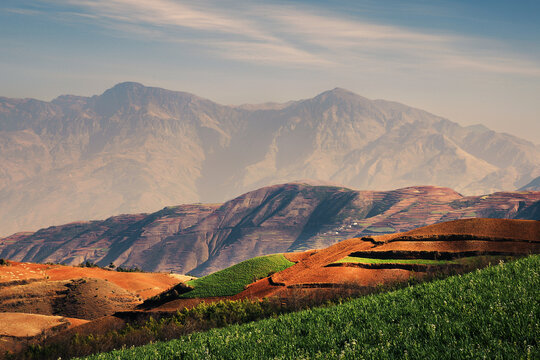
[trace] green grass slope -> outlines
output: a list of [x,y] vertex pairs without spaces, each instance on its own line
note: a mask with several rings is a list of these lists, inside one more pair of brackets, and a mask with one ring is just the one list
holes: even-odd
[[194,280],[186,282],[195,289],[179,296],[183,298],[213,297],[220,296],[227,296],[234,295],[244,290],[245,286],[251,283],[255,280],[265,277],[272,273],[280,271],[295,264],[288,260],[281,254],[274,254],[250,259],[225,269]]
[[261,321],[198,333],[168,342],[158,343],[91,356],[90,359],[236,359],[240,358],[315,359],[341,358],[346,359],[470,359],[484,358],[495,359],[540,359],[539,343],[540,335],[540,256],[535,255],[513,262],[498,265],[461,276],[456,276],[391,292],[359,298],[337,306],[303,311]]

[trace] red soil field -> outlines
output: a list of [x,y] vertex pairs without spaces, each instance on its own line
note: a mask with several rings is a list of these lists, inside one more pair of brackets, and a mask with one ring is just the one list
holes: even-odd
[[181,282],[191,279],[191,277],[182,275],[162,273],[119,272],[106,270],[98,268],[74,267],[70,266],[38,264],[9,261],[10,266],[0,266],[0,283],[4,283],[16,281],[39,280],[66,280],[84,278],[89,278],[100,279],[109,281],[130,292],[139,296],[143,299],[153,296]]
[[[288,288],[317,285],[324,287],[330,284],[355,284],[359,286],[371,286],[407,280],[411,274],[408,270],[396,269],[369,269],[354,267],[326,267],[326,266],[355,252],[405,251],[462,252],[496,252],[523,255],[540,252],[540,221],[496,219],[466,219],[431,225],[407,232],[389,235],[375,236],[371,238],[353,238],[314,252],[285,255],[292,261],[298,261],[295,265],[271,276],[269,281],[259,280],[234,298],[275,295],[282,292],[284,285]],[[471,240],[440,240],[439,235],[451,235],[470,236]],[[472,240],[476,237],[482,240]]]
[[[161,273],[118,272],[97,268],[88,268],[7,261],[7,265],[0,266],[0,305],[4,312],[0,312],[0,355],[7,351],[15,351],[25,344],[42,341],[41,339],[74,332],[88,334],[123,326],[124,322],[114,316],[98,317],[119,311],[132,309],[142,300],[160,293],[181,282],[192,278],[188,276]],[[52,314],[59,314],[65,316],[52,316]],[[92,321],[83,319],[96,319]]]
[[[384,251],[405,252],[440,252],[459,253],[463,252],[494,253],[505,253],[519,256],[540,252],[540,221],[526,220],[491,219],[465,219],[432,225],[402,233],[344,240],[327,248],[296,253],[286,253],[285,257],[296,264],[267,278],[259,280],[247,286],[245,290],[231,297],[176,300],[159,306],[156,310],[174,310],[185,307],[192,307],[202,301],[211,302],[227,299],[234,300],[248,298],[253,299],[274,296],[287,297],[291,289],[304,289],[313,292],[319,290],[327,292],[329,288],[344,286],[373,287],[379,285],[407,281],[412,274],[409,270],[392,268],[372,269],[348,266],[330,267],[326,266],[355,252],[375,253]],[[450,238],[439,238],[441,236],[458,235],[457,240]],[[419,279],[426,274],[415,272],[414,276]],[[465,236],[467,240],[460,239]]]

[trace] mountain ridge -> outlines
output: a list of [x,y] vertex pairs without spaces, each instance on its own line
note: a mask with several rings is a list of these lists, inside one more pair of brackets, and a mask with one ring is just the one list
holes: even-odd
[[349,238],[407,231],[418,227],[445,221],[478,217],[539,220],[540,192],[502,192],[481,196],[464,196],[449,188],[429,186],[416,186],[387,191],[360,191],[338,186],[314,186],[298,182],[275,185],[254,190],[221,204],[196,204],[167,207],[153,213],[114,216],[105,220],[80,222],[46,228],[34,232],[18,233],[0,240],[0,257],[16,261],[65,263],[74,266],[86,261],[106,266],[113,262],[116,266],[141,268],[148,271],[173,271],[179,273],[190,273],[197,276],[216,271],[256,256],[326,247]]
[[62,95],[49,102],[32,99],[0,98],[0,162],[4,165],[0,171],[0,235],[87,218],[102,218],[111,214],[154,211],[170,204],[202,202],[220,202],[248,191],[271,184],[306,178],[332,182],[355,188],[372,190],[391,189],[423,183],[451,187],[465,194],[481,194],[518,188],[540,175],[540,147],[525,140],[479,127],[464,127],[436,115],[395,102],[368,99],[341,88],[326,91],[312,98],[277,105],[241,106],[222,105],[189,93],[144,86],[138,83],[126,82],[91,97]]

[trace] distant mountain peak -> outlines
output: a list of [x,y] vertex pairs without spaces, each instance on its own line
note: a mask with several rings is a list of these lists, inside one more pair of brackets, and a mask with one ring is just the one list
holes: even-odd
[[518,191],[540,191],[540,176],[537,177],[524,186],[518,189]]
[[343,88],[337,87],[336,88],[329,90],[323,92],[316,97],[326,96],[345,97],[352,97],[350,96],[357,97],[361,97],[361,96],[349,90]]
[[136,82],[126,81],[127,82],[122,82],[117,84],[113,86],[110,90],[113,89],[122,90],[135,89],[146,88],[146,86],[140,83]]
[[308,100],[309,101],[319,102],[346,103],[359,103],[365,106],[369,106],[370,100],[349,90],[343,88],[337,87],[336,88],[329,90],[323,92],[313,98]]
[[152,104],[157,107],[164,107],[175,106],[192,102],[196,99],[201,100],[205,100],[190,93],[170,90],[156,87],[149,87],[136,82],[122,82],[105,91],[103,94],[94,97],[97,112],[101,115],[107,116],[111,116],[119,111],[121,112],[128,109],[142,109]]
[[357,95],[357,94],[347,89],[339,87],[334,87],[336,88],[326,91],[327,93],[340,94],[348,94]]
[[117,96],[120,95],[139,93],[148,89],[147,87],[142,84],[135,82],[123,82],[115,85],[113,87],[106,90],[104,92],[100,97],[115,95]]

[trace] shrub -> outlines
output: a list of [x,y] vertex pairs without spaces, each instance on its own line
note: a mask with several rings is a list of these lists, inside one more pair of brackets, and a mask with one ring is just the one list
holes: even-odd
[[126,268],[119,266],[120,267],[116,267],[116,271],[119,272],[143,272],[143,270],[138,268],[137,266],[136,266],[132,268]]

